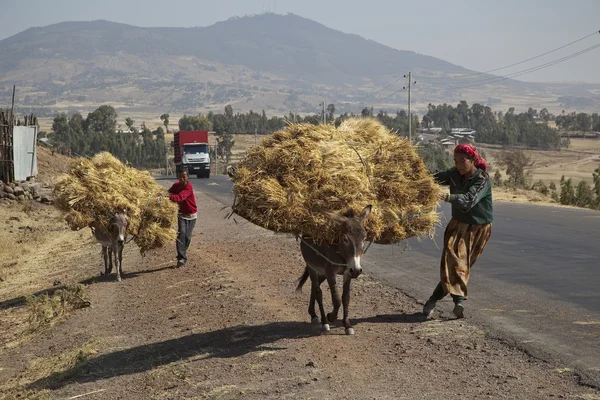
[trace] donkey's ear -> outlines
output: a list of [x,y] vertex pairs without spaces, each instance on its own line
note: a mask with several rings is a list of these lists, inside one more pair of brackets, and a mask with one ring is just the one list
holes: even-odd
[[324,214],[331,220],[339,224],[342,224],[346,222],[347,218],[339,214],[330,212],[325,212]]
[[372,205],[367,205],[361,212],[359,216],[359,217],[363,222],[370,214],[372,209]]

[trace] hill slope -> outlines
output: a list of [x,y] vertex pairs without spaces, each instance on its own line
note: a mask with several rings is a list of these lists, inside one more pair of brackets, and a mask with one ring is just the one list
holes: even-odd
[[[236,110],[263,109],[273,113],[314,112],[317,104],[324,98],[335,104],[339,111],[356,111],[365,106],[393,110],[406,104],[402,75],[410,70],[417,80],[432,77],[450,77],[473,72],[442,60],[410,51],[397,50],[358,36],[337,31],[296,15],[263,14],[256,16],[230,19],[208,27],[186,28],[144,28],[104,21],[66,22],[44,27],[31,28],[0,42],[0,94],[9,98],[12,84],[19,85],[17,105],[31,108],[41,116],[71,109],[88,109],[107,102],[132,111],[156,111],[193,112],[221,109],[224,104],[233,103]],[[527,84],[510,79],[488,85],[448,85],[420,82],[414,93],[415,109],[424,109],[428,103],[455,102],[464,99],[492,104],[502,102],[502,107],[561,107],[558,98],[577,93],[577,97],[589,100],[577,102],[593,108],[598,104],[595,95],[586,86],[560,85]],[[476,82],[491,76],[479,75],[459,82]],[[368,96],[397,80],[395,84],[373,96]],[[567,97],[567,108],[574,100]]]

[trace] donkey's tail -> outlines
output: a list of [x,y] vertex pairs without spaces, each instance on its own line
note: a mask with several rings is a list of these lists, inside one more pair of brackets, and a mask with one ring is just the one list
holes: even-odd
[[298,283],[296,289],[297,292],[301,291],[304,284],[307,280],[309,277],[309,273],[308,266],[306,266],[306,267],[303,274],[302,275],[298,280]]

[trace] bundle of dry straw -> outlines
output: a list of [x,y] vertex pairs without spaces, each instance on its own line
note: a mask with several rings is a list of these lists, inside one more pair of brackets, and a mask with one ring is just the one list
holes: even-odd
[[142,254],[154,248],[162,247],[165,243],[176,241],[176,232],[173,228],[177,219],[177,205],[168,200],[164,189],[156,183],[149,173],[125,166],[109,153],[104,152],[96,155],[91,159],[79,158],[72,161],[67,174],[54,188],[57,207],[66,212],[65,218],[71,229],[77,230],[94,224],[108,231],[111,215],[126,209],[129,221],[128,233],[134,236],[134,240]]
[[232,211],[260,226],[276,232],[284,232],[308,236],[321,243],[336,243],[339,234],[338,227],[322,214],[327,211],[345,213],[352,209],[356,214],[370,203],[374,208],[366,223],[368,240],[384,244],[395,243],[410,237],[430,233],[438,219],[436,211],[439,189],[414,148],[406,139],[398,136],[374,119],[348,119],[337,128],[331,125],[290,124],[250,150],[247,156],[239,163],[233,176],[235,200]]

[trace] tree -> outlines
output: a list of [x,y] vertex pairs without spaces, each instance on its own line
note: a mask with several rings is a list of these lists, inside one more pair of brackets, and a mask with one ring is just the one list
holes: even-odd
[[160,115],[160,119],[162,120],[165,127],[166,134],[167,132],[168,134],[169,117],[170,117],[168,113],[167,113]]
[[498,187],[502,185],[502,176],[500,172],[500,170],[496,170],[496,171],[493,177],[493,185]]
[[547,196],[549,194],[549,190],[548,188],[542,180],[541,179],[532,185],[531,189],[536,191]]
[[549,122],[551,118],[551,114],[549,112],[546,108],[543,108],[540,112],[539,114],[540,118],[543,122]]
[[590,116],[586,113],[578,113],[575,118],[576,122],[576,126],[578,130],[586,132],[591,130],[592,126],[592,122]]
[[129,117],[128,116],[125,120],[125,123],[129,130],[129,131],[133,131],[133,126],[135,122],[134,120]]
[[532,165],[531,157],[527,156],[523,151],[519,150],[515,151],[504,151],[499,154],[499,165],[506,167],[506,174],[509,176],[508,183],[515,188],[527,186],[527,182],[530,175],[526,173],[526,169]]
[[72,136],[67,115],[63,113],[56,115],[53,121],[52,128],[53,131],[52,140],[54,142],[54,146],[58,149],[59,152],[64,152],[71,153],[71,146]]
[[361,112],[361,114],[363,118],[368,117],[372,117],[373,115],[373,110],[368,108],[369,107],[364,107],[364,108]]
[[599,209],[600,209],[600,168],[597,168],[593,173],[593,181],[595,197],[594,207],[592,208]]
[[572,182],[572,179],[565,180],[564,174],[561,178],[560,187],[561,185],[561,191],[559,199],[560,203],[564,205],[571,205],[575,203],[575,193]]
[[329,104],[327,107],[328,119],[333,122],[334,121],[335,105],[333,104]]
[[442,146],[436,145],[427,145],[418,147],[418,152],[428,170],[432,172],[448,169],[454,165],[454,161],[452,157]]
[[88,133],[102,133],[111,134],[115,133],[117,125],[117,114],[114,108],[108,105],[103,105],[94,111],[88,114],[85,124],[86,129]]
[[226,118],[233,118],[233,110],[232,106],[228,104],[229,105],[226,105],[224,110]]
[[197,116],[189,116],[184,114],[180,119],[178,123],[179,129],[183,131],[198,130],[211,130],[211,123],[208,118],[200,114]]
[[594,201],[594,193],[590,185],[585,181],[583,180],[579,182],[576,188],[575,205],[579,207],[585,207],[587,208],[592,206]]

